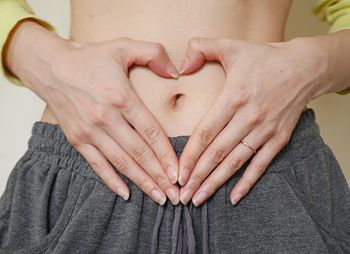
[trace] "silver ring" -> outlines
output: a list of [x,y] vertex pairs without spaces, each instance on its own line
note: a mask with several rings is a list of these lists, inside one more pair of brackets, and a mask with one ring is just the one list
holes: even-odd
[[241,143],[252,150],[253,152],[254,155],[256,152],[256,151],[253,147],[249,146],[246,142],[242,141],[239,143]]

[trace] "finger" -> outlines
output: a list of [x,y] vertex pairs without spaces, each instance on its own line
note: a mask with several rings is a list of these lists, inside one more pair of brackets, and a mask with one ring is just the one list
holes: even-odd
[[[118,144],[139,164],[142,169],[148,173],[152,178],[165,192],[173,204],[177,204],[179,201],[179,191],[178,187],[174,186],[170,181],[167,175],[161,165],[158,159],[150,148],[144,140],[135,130],[131,128],[129,124],[124,120],[114,121],[118,123],[118,128],[112,128],[112,126],[106,128],[107,132],[116,140],[118,140]],[[172,171],[168,171],[169,175],[173,177],[173,183],[176,183],[177,179],[176,172]],[[113,143],[110,144],[112,147]]]
[[[125,43],[122,51],[123,57],[123,63],[126,73],[130,66],[134,64],[139,65],[147,65],[152,71],[161,76],[164,77],[179,78],[178,72],[174,64],[170,60],[165,48],[161,43],[144,41],[135,40],[128,38]],[[120,54],[120,51],[117,52]]]
[[[116,140],[121,147],[144,169],[148,172],[159,171],[157,172],[164,171],[160,163],[160,162],[153,151],[145,141],[125,120],[121,114],[117,116],[117,114],[113,115],[110,117],[105,117],[102,113],[101,116],[95,116],[95,124],[98,126],[103,126],[104,130],[115,140]],[[178,175],[177,168],[170,170],[169,168],[167,172],[170,183],[175,184],[178,178],[177,175]],[[116,128],[114,123],[118,123],[118,128]],[[111,117],[115,118],[112,121]],[[98,115],[98,112],[94,113]]]
[[[209,112],[204,118],[205,124],[200,123],[189,139],[180,158],[179,184],[186,182],[186,177],[190,177],[195,167],[201,168],[200,172],[209,171],[215,167],[238,143],[261,123],[264,115],[257,110],[253,110],[246,107],[235,111],[237,111],[222,130],[216,129],[212,130],[218,125],[213,123],[220,122],[220,113],[218,106],[214,113]],[[269,135],[264,129],[258,128],[261,132],[257,136],[257,137]],[[201,127],[206,125],[209,127]]]
[[195,206],[199,206],[211,196],[221,186],[233,175],[239,170],[242,166],[253,154],[251,150],[247,149],[240,143],[211,174],[205,180],[200,187],[195,193],[192,198],[192,201]]
[[123,181],[117,174],[105,158],[98,149],[91,145],[87,144],[81,144],[75,147],[75,148],[88,162],[91,167],[107,186],[114,192],[120,196],[125,200],[129,199],[130,194],[129,190],[127,186]]
[[[167,136],[159,123],[154,116],[144,104],[141,99],[131,85],[129,80],[125,77],[121,77],[125,86],[123,92],[117,93],[110,93],[107,99],[109,107],[104,104],[100,105],[93,102],[89,103],[83,102],[84,110],[91,113],[85,115],[84,119],[91,119],[89,124],[102,128],[130,154],[137,161],[147,169],[153,168],[158,170],[160,161],[163,171],[167,173],[172,184],[176,183],[178,176],[178,158]],[[156,156],[152,153],[155,152]]]
[[173,183],[177,182],[178,174],[178,159],[176,154],[171,144],[167,135],[162,127],[151,112],[144,105],[141,100],[136,93],[130,93],[129,98],[129,102],[127,107],[121,109],[123,116],[136,130],[140,134],[155,153],[161,164],[163,168],[164,172],[167,172],[168,178],[173,180],[177,179]]
[[240,179],[235,185],[233,189],[230,194],[231,204],[235,205],[245,196],[260,178],[266,170],[268,166],[273,159],[278,153],[287,143],[289,138],[284,135],[276,134],[263,145],[255,155]]
[[227,57],[225,57],[225,51],[227,54],[227,49],[233,40],[229,39],[221,38],[220,39],[214,38],[194,37],[189,40],[186,55],[179,69],[179,74],[188,74],[193,72],[199,69],[203,65],[206,60],[208,61],[213,60],[219,61],[222,65],[226,73],[228,69],[228,64]]
[[[187,182],[188,178],[195,167],[199,158],[218,134],[226,129],[225,127],[228,122],[232,121],[233,116],[237,110],[244,102],[243,97],[237,96],[233,98],[229,97],[227,92],[223,92],[219,97],[214,104],[197,125],[190,137],[179,159],[179,184],[183,185]],[[225,145],[230,140],[232,149],[236,143],[231,141],[233,131],[230,132],[226,131],[231,135],[222,135],[224,139],[217,142],[209,154],[209,158],[200,163],[205,167],[212,168],[218,164],[225,155],[230,151],[229,146]],[[215,160],[212,160],[213,156]]]
[[161,205],[165,204],[166,197],[160,189],[149,176],[129,159],[128,159],[126,154],[123,153],[121,148],[116,145],[110,148],[111,144],[108,142],[103,142],[104,144],[100,149],[109,161],[119,172],[127,177],[134,183],[146,194],[153,200]]
[[172,203],[176,205],[179,201],[179,190],[177,186],[173,186],[168,179],[165,173],[161,167],[157,167],[148,169],[148,171],[142,168],[121,148],[119,144],[114,141],[111,137],[106,134],[98,134],[98,140],[94,141],[99,148],[106,156],[109,161],[114,165],[117,170],[127,177],[137,185],[148,195],[154,200],[160,204],[163,205],[165,201],[165,197],[162,191],[163,190],[170,199]]
[[[244,163],[253,155],[254,151],[258,149],[262,145],[270,139],[274,135],[275,131],[270,130],[276,125],[265,124],[264,126],[260,126],[252,130],[243,140],[248,146],[241,143],[234,147],[227,158],[216,168],[199,188],[192,200],[195,200],[194,203],[199,204],[203,202],[208,198],[234,174],[239,170]],[[193,172],[191,176],[195,173]]]
[[[236,124],[234,124],[236,118],[234,118],[216,137],[212,143],[208,147],[201,156],[195,166],[195,167],[190,176],[190,180],[193,175],[194,179],[198,178],[205,179],[209,174],[226,156],[229,152],[233,150],[236,145],[241,141],[245,135],[247,135],[243,140],[249,144],[255,150],[264,143],[277,132],[277,121],[271,121],[263,124],[256,127],[248,134],[249,128],[243,128]],[[244,122],[240,124],[244,126]]]
[[[84,158],[88,162],[90,166],[93,170],[111,190],[121,197],[125,200],[129,200],[130,192],[127,185],[123,181],[117,174],[105,157],[97,148],[89,144],[81,143],[82,138],[81,140],[80,136],[86,134],[76,134],[77,130],[81,131],[77,122],[73,123],[70,119],[81,120],[79,116],[72,114],[70,110],[64,114],[60,111],[55,111],[56,107],[51,107],[56,117],[61,120],[60,127],[65,135],[68,141]],[[64,123],[70,123],[74,126],[69,128],[69,127]],[[67,118],[68,115],[72,118]]]

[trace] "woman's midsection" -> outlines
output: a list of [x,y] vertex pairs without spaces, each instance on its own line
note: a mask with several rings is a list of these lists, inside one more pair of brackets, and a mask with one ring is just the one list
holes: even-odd
[[[268,0],[255,1],[251,0],[194,0],[190,1],[184,0],[143,1],[133,0],[124,1],[120,0],[103,0],[99,1],[87,0],[73,0],[72,5],[72,15],[70,39],[76,41],[84,43],[107,40],[120,37],[127,37],[137,40],[158,42],[163,44],[172,62],[179,67],[186,53],[189,39],[193,37],[202,37],[217,38],[222,37],[255,41],[283,41],[284,27],[291,1],[287,0],[280,1]],[[158,76],[145,66],[135,66],[130,69],[129,76],[132,85],[142,101],[160,123],[168,136],[190,135],[193,130],[200,120],[208,111],[220,94],[224,85],[226,74],[219,63],[211,61],[204,64],[202,68],[192,74],[182,76],[178,79],[171,79]],[[51,110],[47,107],[41,120],[49,122],[56,122]]]

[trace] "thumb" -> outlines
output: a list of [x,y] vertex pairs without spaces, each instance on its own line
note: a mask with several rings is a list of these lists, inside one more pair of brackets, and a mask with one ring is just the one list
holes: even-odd
[[179,77],[178,72],[174,64],[170,60],[165,48],[161,43],[145,41],[140,41],[129,38],[122,38],[126,42],[120,47],[119,47],[122,58],[123,66],[126,72],[127,72],[130,66],[134,65],[141,65],[148,66],[153,72],[162,77],[177,78]]
[[186,55],[179,69],[179,74],[188,74],[193,72],[197,70],[207,61],[215,60],[221,63],[227,73],[227,65],[225,57],[224,59],[224,54],[227,50],[229,44],[232,40],[222,38],[218,39],[214,38],[192,37],[189,42],[187,50]]

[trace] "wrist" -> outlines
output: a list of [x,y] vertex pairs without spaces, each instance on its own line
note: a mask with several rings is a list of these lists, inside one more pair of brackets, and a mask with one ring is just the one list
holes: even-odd
[[323,35],[318,36],[310,37],[299,37],[291,40],[286,43],[290,48],[292,53],[297,57],[297,63],[300,67],[304,69],[305,74],[303,80],[305,80],[305,86],[309,86],[306,90],[310,91],[310,100],[315,99],[320,96],[328,93],[331,91],[334,81],[331,69],[333,60],[332,51],[330,47],[331,43],[329,43],[328,38],[323,38]]
[[23,81],[26,77],[26,74],[39,66],[43,65],[37,63],[46,59],[49,63],[49,59],[55,54],[57,54],[57,50],[64,47],[67,43],[67,41],[59,36],[54,32],[50,31],[34,21],[26,19],[19,22],[12,35],[9,39],[4,52],[4,67],[8,69],[13,74]]
[[319,81],[321,93],[320,94],[332,93],[336,92],[338,93],[346,89],[350,89],[350,44],[348,43],[350,40],[350,30],[343,30],[335,33],[315,36],[316,37],[309,37],[299,38],[302,40],[311,42],[311,48],[319,51],[324,53],[324,60],[326,64],[327,68],[325,69],[324,78]]
[[345,29],[328,35],[334,42],[332,46],[333,57],[334,61],[332,61],[332,70],[335,82],[335,84],[331,92],[335,92],[339,94],[345,94],[350,92],[350,43],[349,45],[350,37],[350,29]]

